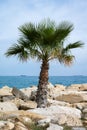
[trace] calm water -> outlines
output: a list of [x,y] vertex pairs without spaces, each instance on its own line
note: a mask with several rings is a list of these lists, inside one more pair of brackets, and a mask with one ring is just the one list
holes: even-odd
[[[7,85],[7,86],[12,87],[22,88],[27,87],[34,85],[37,85],[38,83],[38,77],[36,76],[0,76],[0,87]],[[53,84],[60,84],[68,86],[72,84],[78,84],[87,83],[87,76],[52,76],[49,78],[49,82],[51,82]]]

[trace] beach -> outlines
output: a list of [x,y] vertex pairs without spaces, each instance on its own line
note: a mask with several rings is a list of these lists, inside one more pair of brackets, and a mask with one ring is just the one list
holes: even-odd
[[11,88],[7,86],[3,86],[0,90],[0,130],[4,129],[5,130],[28,130],[30,126],[28,125],[34,123],[38,125],[36,126],[47,127],[46,130],[61,130],[70,128],[70,130],[78,130],[76,129],[86,130],[87,128],[87,84],[73,84],[67,87],[63,85],[57,84],[53,85],[52,83],[48,83],[47,87],[48,91],[47,99],[48,101],[48,106],[45,108],[37,108],[37,104],[35,100],[36,98],[37,87],[35,86],[33,86],[26,88],[19,89],[14,87],[15,88]]

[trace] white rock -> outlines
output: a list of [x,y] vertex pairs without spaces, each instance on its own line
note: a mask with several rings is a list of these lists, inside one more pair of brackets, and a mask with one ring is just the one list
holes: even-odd
[[83,92],[79,91],[81,92],[75,91],[64,91],[66,92],[62,92],[56,95],[55,94],[55,99],[59,101],[63,101],[71,103],[75,103],[86,102],[87,100],[87,92],[85,91],[86,92],[81,91]]
[[37,107],[37,103],[33,101],[28,101],[26,102],[21,102],[23,103],[19,104],[19,108],[22,110],[24,110],[33,109]]
[[[64,106],[60,106],[56,105],[57,106],[52,106],[45,108],[38,108],[31,110],[27,110],[29,111],[37,113],[45,116],[46,117],[51,119],[51,122],[53,120],[52,124],[53,122],[54,124],[57,120],[57,124],[58,122],[59,124],[58,119],[61,115],[62,118],[64,114],[65,115],[64,120],[64,121],[60,119],[60,125],[62,121],[62,125],[63,124],[68,121],[68,124],[71,123],[72,127],[73,125],[78,126],[79,123],[81,127],[81,125],[82,125],[80,121],[81,115],[81,111],[75,108],[68,107]],[[69,122],[69,118],[71,121],[71,122]]]
[[49,87],[48,90],[48,98],[51,98],[52,99],[59,95],[59,93],[65,90],[65,86],[57,84],[56,83],[55,87]]
[[68,115],[73,115],[79,117],[77,118],[81,118],[81,111],[75,108],[68,107],[64,106],[60,106],[58,105],[56,106],[52,106],[45,108],[38,108],[30,110],[27,111],[29,111],[37,113],[42,115],[50,117],[48,116],[52,117],[51,118],[60,113],[64,113]]
[[85,127],[73,127],[72,130],[87,130]]
[[20,122],[16,122],[15,127],[15,129],[13,130],[28,130],[28,129],[25,125]]
[[40,120],[36,123],[38,123],[38,126],[44,126],[48,125],[51,121],[51,119],[49,118],[44,119]]
[[81,120],[76,117],[76,116],[64,114],[60,113],[62,114],[58,114],[57,116],[54,117],[56,118],[51,121],[54,123],[56,123],[60,125],[65,125],[66,124],[68,126],[82,126],[83,125]]
[[0,95],[12,95],[11,90],[12,92],[12,88],[11,88],[7,86],[2,86],[4,87],[0,88]]
[[48,89],[53,88],[54,88],[54,85],[53,84],[49,82],[47,85],[47,87]]
[[77,91],[75,90],[80,91],[87,91],[87,84],[73,84],[65,89],[70,90],[74,90]]
[[0,122],[0,130],[3,126],[4,128],[4,126],[6,123],[7,122],[1,121]]
[[22,122],[24,124],[31,124],[32,122],[32,121],[29,117],[25,116],[19,116],[18,118],[20,122]]
[[9,128],[9,130],[13,130],[14,126],[15,125],[11,122],[8,122],[7,125]]
[[35,86],[30,87],[21,89],[20,89],[24,94],[30,98],[31,96],[31,92],[33,91],[37,91],[37,87]]
[[70,106],[72,105],[66,102],[60,101],[49,99],[48,98],[48,102],[52,107],[52,105],[55,106],[57,105],[62,106]]
[[9,111],[14,111],[18,110],[17,106],[13,103],[11,102],[0,102],[0,111],[4,112]]
[[58,89],[56,90],[63,91],[64,91],[66,87],[66,86],[58,84],[55,84],[54,87]]
[[87,108],[84,108],[83,111],[83,113],[87,113]]
[[59,126],[60,125],[53,124],[51,123],[49,127],[48,126],[47,130],[63,130],[63,127]]
[[14,124],[12,122],[6,121],[0,121],[0,130],[12,130],[14,128]]

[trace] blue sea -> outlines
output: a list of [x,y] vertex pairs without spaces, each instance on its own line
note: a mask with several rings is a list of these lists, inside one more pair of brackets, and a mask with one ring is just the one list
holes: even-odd
[[[33,85],[37,85],[38,83],[38,78],[40,77],[36,76],[0,76],[0,88],[6,85],[10,87],[16,87],[20,89],[20,88],[24,88],[29,87]],[[49,83],[50,81],[53,85],[56,84],[61,84],[67,86],[71,85],[72,84],[78,84],[87,83],[87,76],[50,76],[49,79]]]

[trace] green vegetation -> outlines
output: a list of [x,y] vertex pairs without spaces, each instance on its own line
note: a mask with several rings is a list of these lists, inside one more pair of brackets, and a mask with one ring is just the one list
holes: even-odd
[[64,126],[63,130],[72,130],[72,127],[68,126]]
[[46,130],[46,128],[40,126],[32,125],[31,128],[33,130]]
[[37,127],[36,123],[33,123],[31,124],[26,124],[27,128],[30,130],[46,130],[47,127],[45,126],[46,127],[38,126]]
[[49,63],[50,61],[55,59],[64,64],[64,65],[68,65],[68,66],[72,64],[75,57],[75,56],[71,54],[71,50],[75,48],[78,48],[83,46],[83,44],[81,41],[77,41],[73,43],[68,43],[66,46],[65,43],[66,41],[73,29],[73,25],[71,23],[67,22],[62,22],[58,25],[53,21],[52,21],[48,19],[37,24],[29,23],[24,24],[23,26],[19,27],[21,34],[17,44],[15,44],[11,47],[10,47],[6,53],[7,58],[8,56],[17,55],[20,61],[26,61],[31,58],[35,59],[42,62],[40,75],[39,78],[38,89],[37,94],[36,98],[37,96],[36,102],[37,100],[38,107],[46,107],[47,105],[47,86],[49,77],[48,75],[49,67]]

